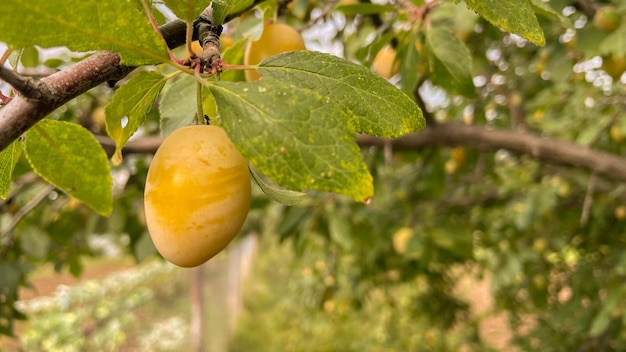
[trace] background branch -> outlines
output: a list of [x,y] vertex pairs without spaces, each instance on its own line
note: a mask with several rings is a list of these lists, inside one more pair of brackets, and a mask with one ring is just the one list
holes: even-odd
[[[391,143],[393,150],[415,150],[439,147],[447,147],[460,146],[474,148],[484,151],[493,151],[503,149],[516,154],[525,154],[541,161],[559,165],[582,168],[588,170],[592,173],[613,180],[626,182],[626,160],[618,156],[567,141],[548,138],[529,133],[522,133],[512,130],[495,129],[483,126],[451,123],[443,123],[435,125],[428,126],[421,132],[408,135],[398,139],[389,140],[365,135],[357,135],[357,142],[362,147],[369,147],[374,146],[382,148]],[[147,137],[131,141],[123,149],[123,154],[154,153],[163,140],[159,137]],[[115,143],[105,135],[96,137],[110,157],[115,149]]]

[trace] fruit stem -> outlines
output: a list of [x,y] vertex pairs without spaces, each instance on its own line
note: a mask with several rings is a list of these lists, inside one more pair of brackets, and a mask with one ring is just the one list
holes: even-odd
[[[151,10],[146,1],[147,0],[141,0],[142,5],[145,13],[151,25],[156,33],[160,36],[165,44],[166,41],[158,26],[154,17],[152,14]],[[166,44],[166,49],[171,60],[178,65],[182,65],[183,61],[175,57],[175,56]]]
[[224,68],[235,70],[247,70],[254,69],[259,66],[257,65],[242,65],[230,64],[223,61],[221,61],[221,66]]
[[203,86],[200,82],[196,82],[196,95],[197,109],[196,120],[198,125],[202,124],[204,123],[203,102]]

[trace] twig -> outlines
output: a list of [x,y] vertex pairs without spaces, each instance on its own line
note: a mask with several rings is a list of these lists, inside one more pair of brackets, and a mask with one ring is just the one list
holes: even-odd
[[10,248],[13,242],[14,238],[11,234],[16,226],[18,225],[22,218],[35,208],[39,204],[56,188],[51,185],[46,185],[41,191],[26,204],[20,209],[16,212],[11,221],[0,233],[0,239],[2,242],[2,253],[1,257],[4,257],[8,248]]
[[320,20],[326,17],[330,11],[334,8],[338,1],[339,0],[335,0],[333,1],[329,1],[324,7],[322,11],[319,15],[314,18],[311,18],[309,21],[298,28],[298,32],[301,32],[308,29],[313,26]]
[[14,50],[9,49],[6,49],[4,53],[0,56],[0,65],[4,65],[13,51]]
[[589,180],[585,196],[579,224],[582,227],[586,226],[588,222],[591,208],[593,204],[593,197],[595,190],[596,181],[596,177],[595,173],[591,175]]
[[32,99],[39,100],[45,98],[46,94],[49,94],[47,87],[37,80],[29,77],[25,77],[12,70],[0,65],[0,78],[11,85],[14,89],[28,99]]
[[590,19],[594,17],[598,7],[598,5],[591,0],[573,0],[572,3],[573,6],[578,9],[582,12]]
[[[149,6],[145,0],[140,0],[143,7],[145,15],[146,15],[153,29],[165,43],[165,38],[162,33],[155,19]],[[182,60],[177,59],[173,53],[168,45],[166,45],[166,49],[171,60],[178,64],[182,64]]]

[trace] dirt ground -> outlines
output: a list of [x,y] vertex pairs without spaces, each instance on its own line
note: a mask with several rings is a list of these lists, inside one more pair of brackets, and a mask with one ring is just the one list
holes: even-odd
[[115,272],[131,268],[135,265],[130,259],[120,259],[120,260],[100,262],[96,265],[86,265],[84,271],[78,279],[65,271],[59,274],[54,273],[52,269],[47,268],[35,274],[31,281],[33,288],[22,288],[20,291],[20,300],[27,300],[38,297],[52,295],[59,285],[64,285],[73,286],[85,280],[103,278]]
[[[129,259],[109,261],[104,262],[99,261],[97,265],[86,265],[84,271],[79,279],[66,272],[60,273],[56,273],[50,268],[45,268],[35,273],[31,279],[32,288],[21,288],[19,296],[21,300],[27,300],[39,297],[52,295],[60,284],[69,286],[76,285],[82,281],[92,279],[98,279],[106,277],[111,274],[120,271],[133,267],[134,263]],[[0,337],[0,351],[21,351],[19,343],[17,339],[4,337]],[[19,334],[21,323],[17,321],[16,328],[16,334]]]
[[[498,351],[509,352],[514,352],[518,351],[510,346],[511,334],[506,316],[502,314],[486,317],[480,325],[480,334],[482,339],[491,345],[490,346]],[[493,305],[493,300],[489,291],[489,281],[486,279],[478,282],[472,279],[468,278],[458,282],[457,293],[469,301],[473,315],[479,315],[488,314]]]
[[[41,270],[32,277],[33,289],[22,289],[20,293],[21,299],[26,300],[42,296],[52,295],[59,285],[75,285],[85,280],[104,278],[113,273],[134,267],[134,262],[130,259],[100,262],[95,265],[86,265],[85,269],[79,279],[66,272],[57,275],[50,269]],[[457,294],[470,302],[472,313],[476,315],[489,314],[493,301],[489,292],[489,283],[487,279],[479,282],[469,278],[459,281]],[[511,335],[507,320],[504,314],[485,318],[481,324],[481,338],[488,342],[491,347],[498,351],[509,352],[516,352],[517,350],[511,347],[509,343]],[[15,339],[0,338],[0,351],[19,351],[19,345]],[[19,323],[17,328],[18,334],[20,328]]]

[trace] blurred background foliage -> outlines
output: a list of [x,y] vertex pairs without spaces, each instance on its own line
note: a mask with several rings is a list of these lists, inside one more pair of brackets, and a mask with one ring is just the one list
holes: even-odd
[[[624,184],[597,176],[576,166],[544,162],[502,149],[485,151],[473,148],[472,136],[454,146],[427,145],[415,151],[363,145],[363,155],[375,179],[375,196],[368,207],[333,194],[311,194],[301,205],[289,207],[271,203],[258,191],[243,233],[259,237],[253,268],[245,283],[243,312],[230,341],[230,350],[305,351],[443,351],[472,350],[618,351],[626,349],[626,191]],[[427,115],[429,124],[457,123],[534,134],[549,140],[564,140],[622,156],[626,148],[626,103],[623,73],[626,69],[626,4],[620,1],[530,0],[547,40],[543,48],[493,26],[456,1],[399,1],[387,4],[348,1],[293,0],[287,7],[271,1],[226,25],[223,39],[224,57],[236,65],[242,58],[246,38],[258,36],[264,21],[276,17],[301,30],[310,49],[328,51],[371,67],[416,99]],[[15,319],[33,316],[19,331],[23,347],[45,349],[42,338],[62,329],[45,325],[34,312],[14,305],[35,269],[46,266],[80,277],[89,257],[131,256],[139,263],[156,256],[143,219],[142,195],[150,154],[133,154],[114,169],[115,205],[111,218],[102,217],[33,176],[23,159],[17,164],[11,196],[0,205],[0,333],[11,334]],[[54,112],[56,119],[80,122],[96,134],[103,134],[103,107],[113,95],[109,87],[98,87]],[[29,47],[19,57],[20,68],[41,76],[81,58],[63,51],[51,56]],[[457,50],[460,45],[470,55],[471,85],[442,66],[436,50]],[[152,291],[129,284],[127,291],[113,293],[106,309],[123,311],[140,302],[155,302]],[[159,134],[160,109],[155,105],[137,139]],[[426,34],[434,29],[444,31],[443,40],[433,43]],[[93,320],[102,299],[84,302],[94,310],[87,319]],[[162,23],[170,14],[155,0],[158,17]],[[184,288],[167,297],[188,299]],[[376,59],[382,50],[392,59],[382,63]],[[495,324],[502,336],[487,333]],[[184,324],[175,323],[173,330],[184,330]],[[241,74],[231,74],[227,79],[242,79]],[[176,282],[162,272],[164,281]],[[101,328],[119,331],[105,324]]]

